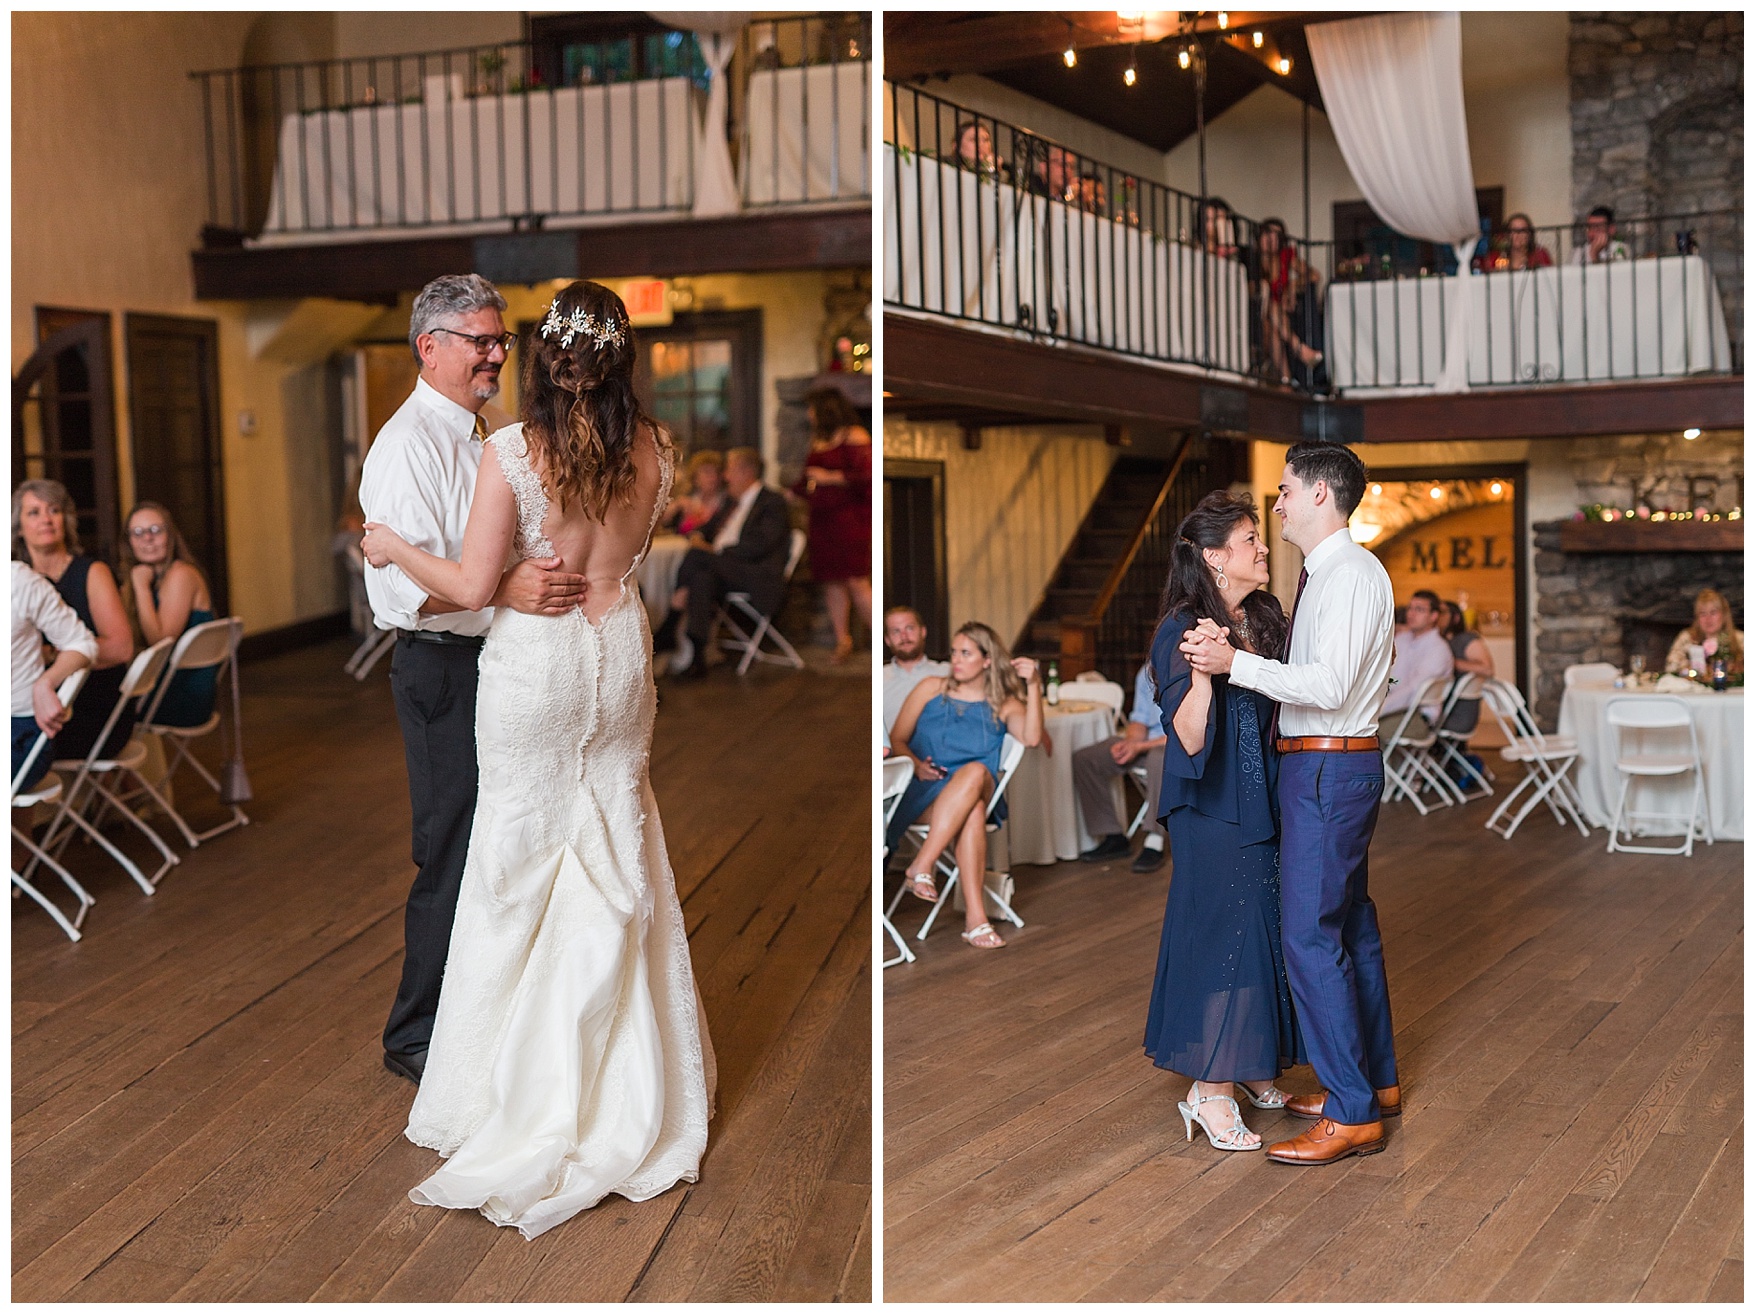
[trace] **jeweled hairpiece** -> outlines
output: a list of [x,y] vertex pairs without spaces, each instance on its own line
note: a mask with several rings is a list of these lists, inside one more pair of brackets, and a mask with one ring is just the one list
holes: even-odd
[[539,331],[545,339],[559,333],[561,349],[568,349],[576,336],[590,336],[600,350],[609,344],[620,348],[626,341],[621,327],[610,315],[601,320],[577,307],[563,319],[556,302],[551,304]]

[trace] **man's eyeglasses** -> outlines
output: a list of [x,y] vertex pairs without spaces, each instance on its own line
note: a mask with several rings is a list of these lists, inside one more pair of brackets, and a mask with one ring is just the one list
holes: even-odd
[[496,345],[508,351],[517,343],[518,335],[509,331],[498,335],[471,335],[444,328],[434,328],[432,333],[444,333],[461,338],[472,345],[477,354],[487,356]]

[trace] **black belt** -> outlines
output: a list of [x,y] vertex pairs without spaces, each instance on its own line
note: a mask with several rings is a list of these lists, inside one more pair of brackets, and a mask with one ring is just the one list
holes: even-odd
[[485,642],[485,636],[465,635],[442,631],[420,631],[398,630],[399,639],[404,642],[415,642],[448,646],[464,647],[479,651]]

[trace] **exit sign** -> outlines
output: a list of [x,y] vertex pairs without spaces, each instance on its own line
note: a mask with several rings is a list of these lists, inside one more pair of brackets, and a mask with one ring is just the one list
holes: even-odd
[[669,324],[674,320],[670,304],[668,281],[661,279],[634,279],[624,281],[620,288],[620,293],[632,323],[636,326],[656,326]]

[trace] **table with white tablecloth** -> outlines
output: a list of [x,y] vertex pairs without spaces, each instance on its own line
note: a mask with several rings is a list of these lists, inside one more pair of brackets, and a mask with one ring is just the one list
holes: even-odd
[[750,73],[746,98],[746,132],[741,164],[741,194],[746,204],[759,205],[859,199],[870,196],[869,151],[871,64],[867,61],[846,61],[805,67],[760,70]]
[[1244,267],[1179,242],[1170,242],[1135,224],[1105,217],[1019,188],[989,172],[979,172],[886,144],[879,171],[885,195],[885,303],[1009,328],[1028,326],[1075,343],[1244,372],[1249,362],[1249,291]]
[[635,577],[653,629],[657,629],[668,612],[670,599],[675,590],[680,565],[690,546],[686,538],[678,534],[661,533],[654,536],[647,554],[640,564]]
[[1670,256],[1650,259],[1481,274],[1336,283],[1327,292],[1327,343],[1330,376],[1339,389],[1432,386],[1442,371],[1446,319],[1451,301],[1461,293],[1472,298],[1468,378],[1476,386],[1562,381],[1583,382],[1729,372],[1732,358],[1724,311],[1711,268],[1701,256]]
[[[1711,835],[1716,840],[1742,841],[1744,834],[1743,690],[1717,692],[1701,687],[1699,691],[1676,695],[1687,705],[1695,725],[1702,759]],[[1654,690],[1599,686],[1575,686],[1564,693],[1558,724],[1559,734],[1575,737],[1580,754],[1573,771],[1585,817],[1592,825],[1607,828],[1613,816],[1621,780],[1615,765],[1618,732],[1607,725],[1604,709],[1611,698],[1649,696]],[[1654,777],[1634,781],[1628,806],[1637,810],[1687,813],[1694,778],[1688,777]],[[1672,824],[1654,823],[1647,829],[1653,834],[1682,834],[1683,826],[1680,820]]]
[[290,114],[282,120],[265,237],[282,231],[484,221],[533,213],[566,214],[687,209],[693,203],[694,135],[699,94],[687,78],[667,78],[606,85],[534,90],[523,94],[450,98],[440,89],[424,101]]
[[[1097,843],[1084,826],[1074,787],[1072,757],[1080,749],[1115,735],[1114,713],[1103,705],[1066,700],[1056,707],[1045,708],[1045,730],[1054,747],[1051,755],[1040,747],[1026,751],[1008,789],[1009,818],[1006,827],[1006,856],[1010,864],[1046,865],[1074,858]],[[1006,869],[1000,860],[989,860],[994,869]],[[1119,792],[1123,783],[1118,776],[1114,788]]]

